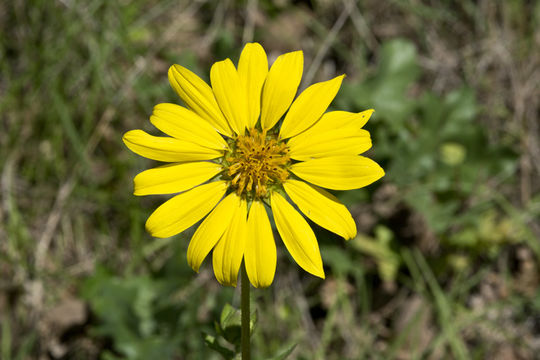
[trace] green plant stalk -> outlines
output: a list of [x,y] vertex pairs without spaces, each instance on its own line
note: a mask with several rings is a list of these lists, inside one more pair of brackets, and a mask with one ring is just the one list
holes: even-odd
[[250,360],[250,286],[245,267],[245,263],[242,263],[241,270],[241,334],[242,360]]

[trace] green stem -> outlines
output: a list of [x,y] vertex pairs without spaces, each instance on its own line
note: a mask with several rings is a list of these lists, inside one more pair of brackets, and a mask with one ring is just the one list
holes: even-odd
[[245,263],[242,263],[241,270],[241,336],[242,356],[242,360],[250,360],[250,286],[245,267]]

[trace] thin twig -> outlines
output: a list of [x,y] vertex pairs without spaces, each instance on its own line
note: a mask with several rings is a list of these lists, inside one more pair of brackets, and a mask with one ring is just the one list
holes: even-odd
[[358,33],[363,39],[369,50],[374,51],[378,47],[379,43],[367,24],[367,22],[361,13],[357,5],[359,4],[353,3],[352,8],[352,12],[350,13],[350,17],[352,21],[353,25]]
[[229,6],[230,0],[219,1],[214,13],[214,15],[209,26],[205,36],[201,41],[201,48],[208,48],[213,43],[217,36],[224,28],[223,24],[227,10]]
[[299,296],[294,296],[294,298],[296,305],[300,312],[302,319],[303,327],[307,335],[307,339],[309,342],[314,353],[320,346],[320,334],[317,329],[314,322],[309,310],[309,305],[307,300],[305,296],[305,292],[301,284],[300,280],[298,276],[298,272],[292,272],[288,278],[290,283],[288,287],[293,294],[297,294]]
[[345,6],[343,10],[331,29],[326,36],[305,75],[304,80],[304,84],[310,84],[312,81],[316,72],[317,72],[321,65],[323,60],[327,53],[332,43],[343,26],[345,22],[350,15],[352,10],[353,1],[345,1]]
[[246,20],[244,25],[242,41],[245,44],[253,41],[254,35],[255,24],[255,20],[257,12],[258,2],[257,0],[248,0],[246,8]]

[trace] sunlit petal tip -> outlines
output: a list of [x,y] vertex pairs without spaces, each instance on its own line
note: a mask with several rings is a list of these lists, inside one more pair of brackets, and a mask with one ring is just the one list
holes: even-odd
[[292,201],[297,205],[301,212],[318,225],[346,239],[356,236],[356,224],[349,210],[332,194],[322,189],[298,180],[289,179],[283,185],[286,192]]
[[374,171],[374,175],[375,181],[374,179],[371,183],[381,179],[382,178],[386,175],[384,169],[377,164],[377,169],[378,170]]
[[212,162],[201,161],[203,162],[195,162],[177,163],[169,164],[144,171],[136,175],[134,179],[134,195],[139,196],[158,194],[168,194],[179,193],[190,189],[207,181],[217,175],[223,169],[222,165]]
[[169,137],[160,137],[151,135],[141,130],[133,130],[126,133],[123,138],[124,143],[130,150],[139,155],[153,160],[169,162],[197,161],[214,159],[223,155],[223,151],[209,148],[200,145],[189,141],[184,141]]
[[320,252],[315,234],[307,222],[297,210],[282,196],[278,192],[273,192],[271,196],[271,205],[277,229],[287,249],[298,265],[308,272],[319,277],[324,278],[324,271]]
[[264,206],[261,201],[255,201],[251,203],[247,224],[247,234],[244,258],[247,274],[252,285],[257,288],[264,288],[270,286],[273,281],[276,269],[277,257],[276,247],[270,222]]
[[180,65],[174,64],[170,66],[168,70],[168,77],[171,84],[172,84],[173,81],[176,82],[174,79],[174,76],[173,71],[175,70],[175,66],[179,66]]
[[355,238],[357,234],[358,233],[354,233],[354,235],[350,235],[346,238],[343,238],[347,241],[349,241]]
[[188,246],[187,255],[187,260],[189,265],[194,271],[198,272],[202,263],[208,254],[221,238],[229,226],[241,199],[235,193],[231,193],[220,202],[211,212],[207,217],[199,226],[195,232]]
[[329,81],[335,81],[340,83],[340,86],[343,80],[347,75],[346,74],[342,74],[340,75],[339,75]]
[[131,130],[127,132],[122,136],[122,140],[125,145],[125,146],[129,148],[129,144],[128,137],[130,136],[129,134],[134,131],[136,130]]
[[271,67],[264,83],[261,99],[261,125],[263,129],[269,129],[273,127],[287,110],[291,104],[295,96],[302,77],[303,69],[303,51],[293,51],[279,56],[275,61]]
[[326,188],[336,190],[351,190],[367,186],[384,176],[384,170],[374,161],[368,158],[361,156],[333,156],[323,158],[315,159],[297,163],[291,166],[290,170],[296,175],[304,180],[316,185]]
[[[312,159],[344,155],[359,155],[370,149],[372,145],[371,138],[369,132],[363,129],[347,127],[325,129],[325,131],[320,131],[314,127],[292,138],[288,142],[291,159],[304,161]],[[322,127],[327,127],[323,123]]]
[[313,125],[319,120],[335,97],[341,85],[343,79],[345,75],[341,75],[332,79],[314,84],[305,89],[292,104],[284,119],[280,130],[279,137],[283,139],[289,138],[298,135]]
[[149,120],[153,125],[164,133],[177,139],[187,141],[194,142],[200,145],[214,149],[221,150],[228,149],[228,144],[218,132],[216,128],[208,121],[204,119],[191,110],[176,104],[162,103],[155,106]]
[[210,71],[210,76],[213,92],[219,106],[230,126],[238,135],[242,135],[245,129],[248,125],[248,116],[247,95],[244,83],[240,79],[240,77],[236,68],[230,59],[224,59],[226,60],[215,62]]
[[334,83],[334,87],[335,85],[338,89],[339,90],[344,79],[347,75],[346,74],[342,74],[337,76],[332,79],[328,80],[328,82]]
[[[257,42],[249,42],[251,43],[246,43],[242,51],[243,54],[246,50],[250,51],[263,52],[265,55],[266,53],[263,47]],[[242,57],[242,54],[241,55]]]
[[188,107],[198,115],[212,124],[217,131],[226,136],[232,136],[232,132],[218,105],[213,92],[209,85],[197,75],[186,68],[176,64],[169,68],[168,74],[169,82],[175,91]]
[[136,129],[128,131],[122,136],[122,141],[123,141],[125,145],[129,147],[129,145],[135,137],[136,137],[142,133],[144,133],[144,131],[139,129]]
[[374,109],[369,109],[358,113],[358,114],[361,118],[361,120],[359,124],[360,126],[358,127],[363,127],[370,119],[372,115],[375,111]]
[[353,227],[352,225],[349,229],[348,227],[346,234],[342,237],[347,241],[348,241],[355,238],[357,235],[357,229],[356,224],[353,219]]
[[238,275],[244,252],[247,230],[247,202],[242,198],[237,207],[233,207],[234,212],[230,225],[214,248],[213,253],[213,267],[216,278],[220,283],[226,286],[236,286]]
[[264,83],[268,73],[268,61],[266,53],[260,44],[256,43],[248,43],[245,46],[240,56],[238,67],[238,74],[240,79],[243,83],[246,90],[246,96],[248,112],[248,119],[247,128],[254,128],[260,115],[261,99],[261,94]]
[[171,86],[177,93],[179,93],[180,87],[180,85],[178,79],[181,75],[182,71],[190,71],[178,64],[174,64],[169,67],[168,72],[168,79]]
[[218,181],[202,185],[178,195],[170,199],[157,208],[146,221],[145,226],[146,230],[154,237],[161,238],[165,238],[173,236],[181,232],[190,227],[210,212],[223,196],[228,186],[225,181]]

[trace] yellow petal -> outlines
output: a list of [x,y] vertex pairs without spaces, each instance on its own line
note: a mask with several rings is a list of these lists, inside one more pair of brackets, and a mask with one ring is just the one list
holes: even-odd
[[302,77],[303,67],[303,54],[301,50],[280,55],[273,64],[268,73],[262,92],[261,125],[263,129],[269,129],[273,127],[289,107],[295,96]]
[[199,186],[193,189],[178,195],[167,201],[159,207],[151,214],[146,223],[146,229],[153,237],[164,238],[169,237],[177,234],[190,227],[206,215],[216,205],[226,192],[227,184],[224,180]]
[[170,84],[187,106],[197,114],[211,123],[217,131],[225,135],[230,137],[232,132],[216,101],[213,91],[204,81],[191,71],[179,65],[174,65],[169,68],[168,76]]
[[323,157],[345,155],[358,155],[368,150],[372,146],[370,135],[368,131],[361,129],[341,128],[323,132],[313,132],[311,129],[289,140],[288,145],[290,152],[290,157],[297,160],[308,160]]
[[333,111],[325,113],[315,124],[304,133],[302,135],[309,133],[313,134],[318,132],[321,133],[338,129],[347,128],[356,130],[362,128],[370,118],[374,110],[370,109],[358,113],[354,113],[343,111]]
[[360,156],[333,156],[297,163],[291,166],[291,171],[299,177],[313,184],[327,188],[337,190],[349,190],[363,187],[370,184],[384,176],[384,171],[377,163],[370,159]]
[[140,196],[154,194],[167,194],[178,193],[192,188],[210,179],[218,174],[222,169],[222,165],[211,162],[187,162],[189,163],[169,164],[159,167],[147,170],[140,173],[134,178],[134,195]]
[[230,126],[236,133],[240,135],[244,134],[244,130],[248,123],[248,115],[247,94],[243,82],[241,82],[237,71],[230,59],[214,63],[210,72],[210,77],[213,91],[220,108],[228,121]]
[[277,259],[276,248],[270,223],[266,211],[262,202],[257,200],[251,204],[247,226],[248,230],[246,239],[244,259],[247,273],[251,283],[254,287],[261,288],[267,287],[272,283],[275,272]]
[[223,151],[207,148],[191,142],[179,140],[171,137],[159,137],[153,136],[141,130],[132,130],[123,135],[123,140],[126,146],[135,153],[141,156],[158,161],[171,162],[197,161],[214,159],[223,155]]
[[341,85],[344,75],[342,75],[330,80],[313,84],[301,93],[291,106],[283,121],[280,131],[280,138],[285,139],[296,135],[307,129],[320,119],[336,95]]
[[247,91],[248,110],[249,114],[248,119],[248,128],[254,128],[257,122],[260,113],[261,95],[262,88],[268,72],[268,63],[266,53],[260,44],[256,43],[248,43],[245,46],[240,56],[238,67],[238,74]]
[[192,267],[194,271],[198,272],[201,264],[207,255],[212,249],[228,228],[230,226],[232,218],[235,212],[240,206],[240,198],[236,193],[232,193],[223,199],[200,225],[194,234],[188,246],[187,255],[188,264]]
[[273,192],[271,196],[271,206],[277,228],[286,247],[291,255],[300,267],[312,274],[321,278],[325,278],[321,256],[316,237],[311,228],[301,215],[277,192]]
[[244,253],[244,249],[247,232],[247,202],[242,199],[239,204],[239,207],[233,210],[234,212],[230,226],[225,232],[213,250],[213,267],[216,278],[221,284],[229,286],[236,286],[238,274]]
[[220,150],[228,147],[222,136],[217,133],[213,126],[206,120],[202,118],[192,111],[176,104],[163,103],[155,106],[152,114],[150,118],[151,123],[163,132],[177,139],[187,141],[193,142],[202,146]]
[[289,179],[283,184],[286,192],[291,199],[306,216],[314,222],[324,228],[341,236],[347,240],[356,237],[356,225],[350,213],[344,205],[340,203],[338,199],[331,194],[324,190],[313,186],[301,181]]

